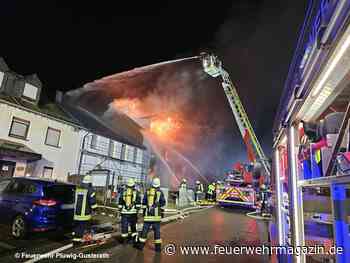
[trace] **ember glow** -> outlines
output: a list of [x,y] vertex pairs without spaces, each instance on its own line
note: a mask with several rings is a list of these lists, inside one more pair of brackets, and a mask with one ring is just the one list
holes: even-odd
[[113,102],[113,106],[120,111],[121,111],[133,118],[137,118],[141,116],[139,115],[142,115],[142,110],[141,113],[139,109],[140,107],[140,103],[138,99],[118,99]]
[[[182,126],[182,122],[180,120],[179,114],[173,112],[169,112],[161,111],[158,107],[154,108],[154,103],[149,103],[142,101],[138,99],[131,99],[124,98],[113,101],[114,108],[126,114],[140,124],[144,128],[149,130],[161,140],[165,140],[169,143],[173,143],[176,138],[176,134],[178,133]],[[148,120],[145,122],[141,120]]]

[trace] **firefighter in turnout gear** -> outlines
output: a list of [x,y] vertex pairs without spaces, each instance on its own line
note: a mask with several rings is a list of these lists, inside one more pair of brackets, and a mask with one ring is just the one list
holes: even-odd
[[184,180],[183,178],[180,184],[180,189],[184,189],[187,190],[187,181],[184,177]]
[[151,227],[152,227],[154,234],[155,252],[161,252],[161,245],[160,228],[161,218],[163,214],[163,208],[166,203],[163,192],[160,189],[160,182],[159,178],[154,178],[152,182],[152,186],[146,192],[144,196],[143,202],[144,214],[144,223],[143,228],[137,247],[142,250],[147,240],[147,235]]
[[260,187],[260,206],[260,212],[262,216],[266,216],[264,217],[271,215],[269,214],[268,199],[268,190],[265,184],[262,184]]
[[136,227],[137,221],[137,216],[138,212],[141,208],[141,199],[139,191],[135,189],[135,183],[134,179],[130,178],[127,183],[126,187],[120,195],[118,205],[119,210],[121,214],[121,233],[122,243],[126,243],[127,239],[130,239],[129,232],[129,225],[131,229],[131,238],[135,243],[137,240],[137,231]]
[[84,234],[89,229],[89,225],[92,218],[92,211],[97,208],[96,198],[96,194],[92,186],[92,178],[90,175],[86,175],[83,180],[81,185],[77,186],[75,193],[74,219],[75,223],[74,232],[72,233],[73,237],[73,241],[81,241]]
[[214,193],[215,189],[215,185],[212,183],[208,185],[207,194],[207,200],[209,201],[213,201]]
[[203,185],[200,181],[196,181],[195,196],[195,201],[197,202],[201,200],[203,198],[202,195],[204,191],[204,189]]

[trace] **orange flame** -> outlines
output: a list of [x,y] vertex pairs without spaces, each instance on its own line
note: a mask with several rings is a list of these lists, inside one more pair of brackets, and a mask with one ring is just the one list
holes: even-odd
[[166,140],[169,144],[171,142],[175,143],[177,138],[178,130],[182,127],[183,121],[177,113],[160,111],[158,108],[156,111],[152,104],[140,100],[136,98],[122,98],[114,100],[114,101],[112,106],[116,109],[123,112],[135,120],[141,121],[149,116],[148,120],[149,123],[141,126],[148,126],[150,131],[160,139]]
[[180,124],[171,117],[167,117],[167,118],[152,120],[150,124],[150,128],[151,132],[152,132],[161,138],[165,138],[166,137],[168,138],[174,136],[176,132],[180,127]]
[[132,117],[138,117],[143,112],[140,112],[139,105],[140,107],[140,103],[138,99],[130,99],[124,98],[122,99],[114,100],[113,105],[117,110],[119,110]]

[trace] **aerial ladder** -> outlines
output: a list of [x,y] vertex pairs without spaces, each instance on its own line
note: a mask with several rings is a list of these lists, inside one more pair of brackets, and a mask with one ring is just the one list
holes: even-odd
[[204,71],[211,76],[215,78],[221,76],[222,80],[222,85],[227,98],[233,113],[240,132],[245,143],[247,147],[249,160],[254,163],[258,162],[262,165],[268,182],[270,180],[271,168],[269,161],[266,156],[259,142],[250,122],[247,114],[245,110],[238,94],[236,88],[231,80],[228,72],[223,68],[222,63],[215,55],[206,53],[201,53],[200,57]]

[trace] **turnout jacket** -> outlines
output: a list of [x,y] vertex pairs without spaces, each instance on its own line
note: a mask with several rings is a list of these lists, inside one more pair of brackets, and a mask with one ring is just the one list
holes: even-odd
[[209,194],[213,194],[215,190],[215,186],[212,184],[211,183],[208,187],[207,193]]
[[163,207],[165,206],[166,202],[163,192],[158,188],[150,187],[146,192],[143,199],[144,217],[144,222],[160,222],[161,220],[162,215],[163,211]]
[[199,183],[201,184],[196,184],[196,190],[195,188],[196,193],[202,193],[204,190],[203,184]]
[[133,187],[126,187],[122,192],[119,197],[118,206],[121,212],[121,214],[137,214],[138,211],[141,207],[141,199],[140,192],[138,191]]
[[74,216],[74,220],[81,221],[87,221],[91,220],[92,215],[91,217],[92,210],[97,208],[96,198],[96,194],[93,188],[90,186],[86,184],[82,184],[82,185],[76,187],[75,196]]

